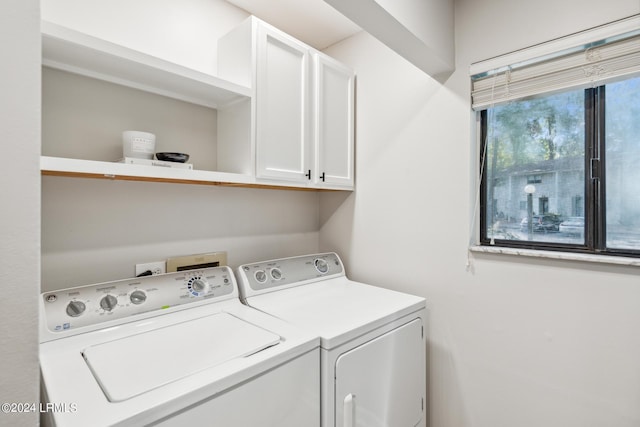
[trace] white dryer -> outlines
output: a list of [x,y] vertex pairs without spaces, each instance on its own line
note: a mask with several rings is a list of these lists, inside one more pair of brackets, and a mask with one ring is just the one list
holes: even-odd
[[233,271],[226,266],[199,270],[123,280],[43,293],[41,297],[40,357],[43,397],[43,424],[62,426],[132,426],[151,425],[168,426],[281,427],[320,426],[319,341],[317,336],[241,304]]
[[240,266],[238,270],[238,280],[243,303],[319,335],[321,340],[321,369],[322,427],[413,427],[426,425],[425,397],[426,393],[425,338],[426,304],[422,298],[348,280],[340,258],[334,252],[252,263]]

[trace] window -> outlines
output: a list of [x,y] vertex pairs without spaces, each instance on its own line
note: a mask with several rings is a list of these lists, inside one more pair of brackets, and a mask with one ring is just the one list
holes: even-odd
[[[547,56],[543,61],[528,61],[520,68],[511,66],[472,77],[473,104],[480,117],[480,238],[481,244],[512,247],[632,256],[640,256],[640,36],[636,33],[600,42],[606,52],[596,51],[589,47],[577,53],[573,50],[566,55]],[[618,64],[609,61],[612,51],[621,51],[616,60],[625,63],[625,72],[618,72]],[[569,74],[566,64],[587,61],[578,66],[580,73]],[[587,84],[581,80],[585,77],[593,79]]]
[[[482,128],[486,138],[481,200],[493,200],[492,204],[481,203],[482,243],[505,240],[502,244],[512,246],[519,241],[526,242],[527,246],[534,247],[640,255],[640,76],[589,89],[573,91],[514,102],[482,111]],[[527,227],[530,220],[534,226]]]
[[640,78],[629,80],[607,85],[600,96],[606,107],[604,125],[604,145],[601,149],[604,156],[603,166],[605,179],[602,197],[604,210],[606,214],[603,233],[607,248],[636,250],[640,250],[640,83]]
[[[583,91],[572,91],[528,100],[516,101],[482,111],[482,126],[486,134],[486,141],[482,192],[483,200],[498,199],[496,205],[504,206],[509,221],[496,221],[496,212],[482,203],[481,220],[485,223],[483,242],[499,239],[532,242],[578,243],[574,235],[567,238],[559,233],[559,226],[562,218],[567,216],[585,216],[584,210],[574,215],[572,201],[576,194],[584,198],[585,186],[585,112]],[[540,222],[532,228],[530,237],[527,225],[530,216]],[[495,176],[508,185],[491,185],[486,183],[495,183]],[[519,204],[512,207],[511,200]],[[540,217],[547,213],[547,218]],[[523,197],[526,201],[520,204]]]

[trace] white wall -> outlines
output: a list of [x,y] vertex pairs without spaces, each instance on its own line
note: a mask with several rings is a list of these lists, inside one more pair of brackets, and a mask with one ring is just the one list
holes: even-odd
[[192,185],[44,177],[42,193],[42,286],[44,291],[130,277],[134,276],[134,264],[162,260],[167,257],[227,250],[229,265],[234,266],[258,260],[316,252],[318,244],[318,195],[313,192],[232,188]]
[[134,130],[152,132],[156,137],[156,152],[187,152],[190,156],[189,161],[195,169],[216,171],[217,161],[217,110],[130,88],[50,68],[42,67],[42,155],[49,156],[113,162],[123,157],[122,130]]
[[[134,274],[134,264],[162,260],[172,256],[227,250],[230,266],[266,258],[298,255],[318,251],[319,197],[317,193],[298,191],[245,189],[187,185],[45,177],[43,181],[42,210],[42,291],[129,277]],[[45,80],[43,153],[106,160],[119,156],[117,137],[122,130],[153,126],[158,137],[157,144],[178,152],[183,140],[189,140],[196,168],[215,169],[215,111],[195,106],[184,108],[179,101],[163,100],[154,95],[137,96],[133,104],[132,91],[84,78],[75,80],[64,72],[48,71]],[[246,18],[247,13],[220,0],[189,0],[177,2],[166,0],[142,0],[133,2],[122,0],[42,0],[43,19],[62,25],[214,75],[218,38]],[[85,90],[100,94],[96,99],[85,96]],[[144,114],[133,114],[132,108],[145,108]],[[210,113],[212,126],[204,125]],[[76,150],[82,144],[89,147]]]
[[[0,309],[0,403],[39,403],[38,340],[37,330],[40,259],[39,251],[40,231],[39,215],[40,205],[40,181],[39,164],[40,142],[40,68],[39,5],[37,0],[9,0],[3,3],[0,15],[0,55],[3,64],[0,70],[0,137],[4,161],[0,174],[0,279],[2,286]],[[0,425],[25,426],[36,425],[38,417],[38,412],[5,414],[0,414]]]
[[327,194],[321,196],[320,250],[338,250],[352,279],[426,296],[429,313],[429,413],[431,427],[600,427],[605,426],[628,427],[640,425],[640,291],[637,268],[492,255],[472,255],[467,269],[469,233],[473,200],[472,166],[477,161],[472,154],[468,64],[640,12],[638,0],[590,1],[579,0],[523,2],[504,0],[461,0],[456,3],[456,71],[443,85],[431,79],[367,34],[360,34],[332,47],[326,52],[355,68],[357,75],[357,138],[356,191],[353,195]]

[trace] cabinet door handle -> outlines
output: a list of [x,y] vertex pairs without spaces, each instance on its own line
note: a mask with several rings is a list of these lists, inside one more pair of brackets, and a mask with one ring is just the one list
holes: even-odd
[[320,178],[324,183],[325,179],[325,173],[324,171],[320,177]]
[[343,402],[343,427],[356,427],[355,400],[356,396],[350,392],[345,398]]
[[304,175],[307,177],[310,181],[311,179],[311,170],[309,169],[307,174]]

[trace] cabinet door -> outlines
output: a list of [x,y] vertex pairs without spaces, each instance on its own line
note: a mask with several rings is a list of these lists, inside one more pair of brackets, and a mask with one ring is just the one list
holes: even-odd
[[323,55],[317,54],[315,58],[315,74],[316,78],[315,95],[315,146],[316,170],[315,182],[348,187],[352,187],[354,180],[354,75],[352,71],[342,65]]
[[335,427],[413,427],[424,424],[424,396],[426,391],[425,362],[425,345],[421,319],[416,319],[343,354],[337,359],[335,369],[335,417]]
[[308,181],[307,174],[310,162],[309,99],[309,51],[305,46],[286,36],[267,27],[259,25],[258,30],[257,55],[256,119],[256,175],[260,177]]

